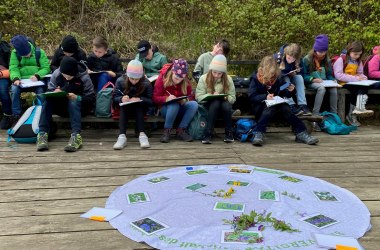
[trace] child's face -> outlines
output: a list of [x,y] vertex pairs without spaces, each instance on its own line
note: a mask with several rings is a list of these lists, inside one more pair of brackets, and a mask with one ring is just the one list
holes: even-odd
[[286,60],[288,64],[290,64],[294,62],[295,62],[296,59],[293,57],[289,55],[286,55]]
[[220,72],[218,71],[212,70],[212,75],[214,78],[215,79],[220,79],[222,77],[223,73],[224,72]]
[[172,81],[176,84],[178,84],[182,82],[184,78],[180,77],[177,75],[173,73],[172,76]]
[[350,52],[350,53],[349,55],[351,59],[355,60],[359,59],[360,55],[361,57],[362,51],[359,52]]
[[74,55],[74,53],[71,53],[63,51],[64,55],[70,57]]
[[96,47],[94,45],[92,50],[96,57],[99,58],[103,57],[106,54],[107,50],[103,47]]
[[316,55],[320,58],[324,58],[327,52],[328,51],[316,51]]
[[75,76],[66,75],[68,74],[61,73],[64,78],[68,81],[72,80],[74,77]]
[[129,81],[130,81],[132,85],[135,85],[139,82],[140,78],[133,78],[129,77]]
[[221,54],[223,54],[223,50],[222,46],[218,43],[219,44],[215,44],[213,48],[212,54],[216,55]]
[[146,57],[144,58],[147,60],[151,60],[153,57],[153,52],[152,48],[150,48]]

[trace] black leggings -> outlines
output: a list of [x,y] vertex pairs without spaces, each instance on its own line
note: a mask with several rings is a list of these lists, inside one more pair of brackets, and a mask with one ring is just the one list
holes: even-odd
[[225,130],[228,131],[232,131],[232,104],[228,102],[229,101],[216,99],[216,100],[209,101],[204,105],[208,110],[207,132],[212,133],[210,132],[214,129],[216,117],[221,113],[222,113],[225,125]]
[[142,103],[135,103],[133,104],[126,105],[120,107],[119,129],[119,134],[125,134],[127,129],[127,125],[128,121],[131,116],[135,115],[136,125],[136,131],[139,132],[143,132],[145,131],[144,126],[144,115],[147,111],[148,107]]
[[346,84],[342,86],[350,92],[349,103],[355,106],[356,106],[357,96],[360,95],[367,94],[368,92],[368,87],[359,86],[355,85],[348,85]]

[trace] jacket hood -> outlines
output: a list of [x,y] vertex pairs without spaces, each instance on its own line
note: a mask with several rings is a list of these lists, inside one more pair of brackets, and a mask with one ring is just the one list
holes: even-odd
[[78,62],[78,73],[76,77],[80,78],[81,77],[86,74],[88,74],[88,69],[86,65],[82,62]]

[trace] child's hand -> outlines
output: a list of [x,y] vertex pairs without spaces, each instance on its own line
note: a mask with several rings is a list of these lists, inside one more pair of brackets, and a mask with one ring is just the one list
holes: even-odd
[[132,102],[134,102],[142,100],[138,97],[133,97],[128,100]]
[[220,93],[216,91],[212,94],[217,95]]
[[274,94],[268,94],[266,99],[268,100],[272,100],[274,98]]
[[77,99],[77,95],[73,93],[68,93],[67,95],[68,99],[72,100],[76,100]]
[[62,92],[62,91],[59,86],[53,91],[56,92]]
[[365,80],[369,79],[368,78],[364,76],[365,77],[362,76],[358,76],[357,79],[360,81]]
[[93,71],[89,69],[88,70],[88,74],[94,73],[93,72]]
[[122,101],[123,103],[131,101],[130,100],[130,99],[128,95],[126,95],[122,97]]
[[174,99],[177,97],[174,95],[169,95],[166,99],[166,101],[169,101]]
[[17,80],[13,82],[13,85],[18,86],[19,86],[21,82],[19,81],[21,80]]
[[324,81],[320,78],[315,78],[311,81],[314,83],[321,83]]
[[116,74],[112,71],[106,71],[110,77],[114,78],[115,76],[116,78]]
[[37,77],[33,75],[33,76],[30,77],[30,80],[33,81],[38,81]]
[[288,91],[291,92],[295,89],[295,86],[292,84],[290,84],[287,88]]

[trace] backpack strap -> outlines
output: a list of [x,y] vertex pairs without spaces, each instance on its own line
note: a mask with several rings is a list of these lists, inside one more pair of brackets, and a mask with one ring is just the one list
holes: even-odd
[[101,90],[103,90],[109,87],[110,86],[112,86],[113,89],[115,87],[113,83],[110,81],[104,85]]
[[[39,47],[35,47],[35,56],[36,62],[38,67],[40,67],[40,61],[41,53],[41,49]],[[18,60],[19,63],[18,67],[22,67],[22,66],[21,62],[22,58],[16,50],[16,56]]]

